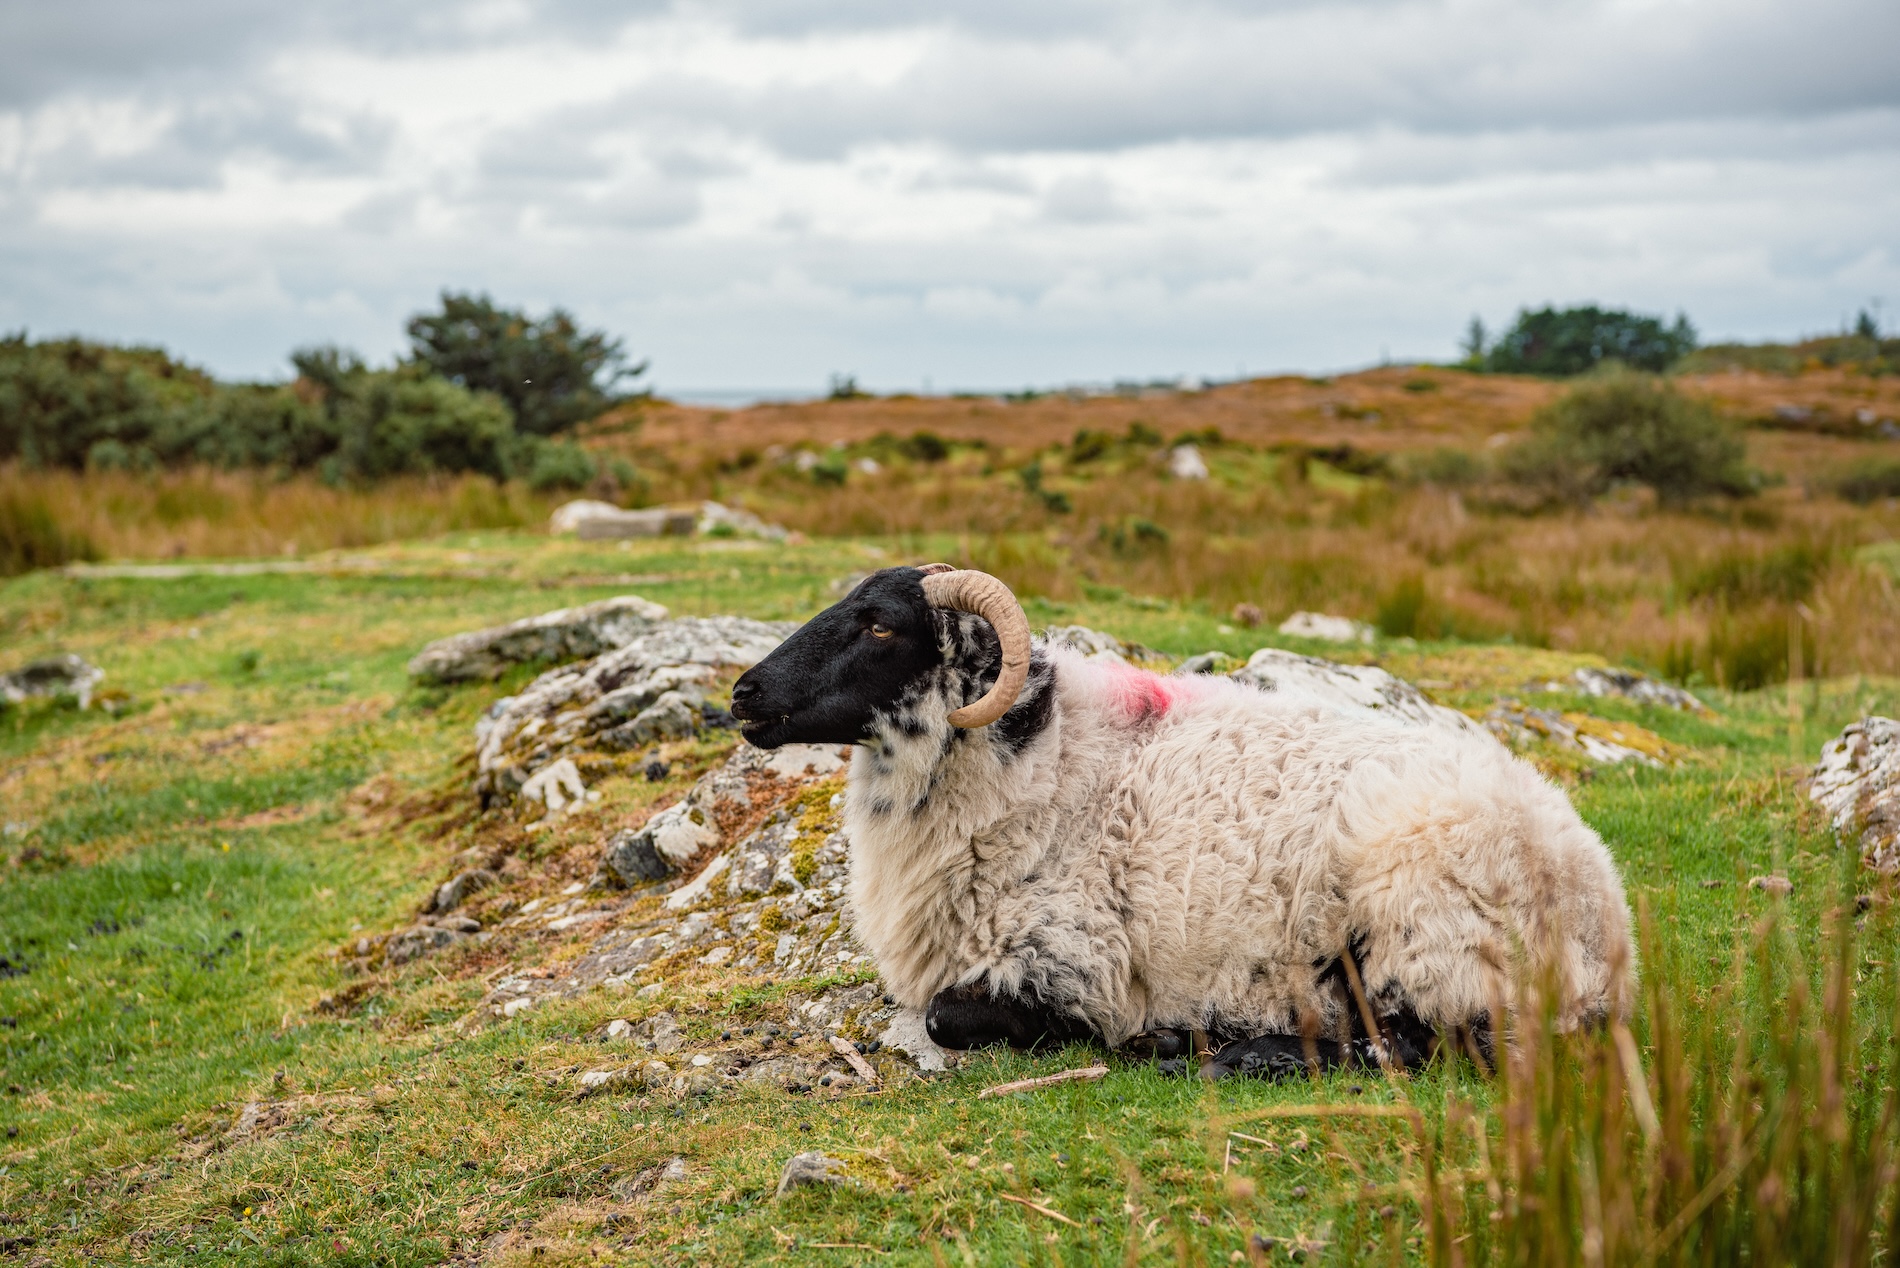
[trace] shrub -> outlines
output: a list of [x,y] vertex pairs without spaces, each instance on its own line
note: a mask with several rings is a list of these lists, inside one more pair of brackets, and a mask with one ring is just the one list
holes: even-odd
[[1673,326],[1665,326],[1660,319],[1591,305],[1558,310],[1548,307],[1536,311],[1520,310],[1515,321],[1484,357],[1484,367],[1492,371],[1561,376],[1576,375],[1611,360],[1639,370],[1662,371],[1696,348],[1696,334],[1687,317],[1679,314]]
[[535,435],[553,435],[593,418],[628,398],[615,390],[620,382],[644,374],[645,363],[627,367],[621,343],[600,332],[582,330],[568,313],[558,307],[536,320],[522,311],[496,307],[488,297],[444,292],[440,312],[418,314],[407,323],[415,360],[434,373],[471,391],[495,393],[507,404],[520,431]]
[[1116,522],[1102,525],[1098,530],[1098,538],[1118,556],[1133,557],[1165,549],[1172,536],[1165,528],[1144,517],[1128,516]]
[[505,405],[494,394],[473,393],[410,363],[390,370],[369,370],[352,354],[333,348],[304,349],[292,355],[306,393],[318,400],[333,446],[317,465],[331,482],[371,479],[400,474],[471,471],[501,479],[517,473],[517,467],[534,459],[533,449],[524,450]]
[[537,493],[560,489],[580,489],[594,479],[599,469],[597,463],[586,451],[571,443],[553,442],[537,437],[523,437],[528,454],[524,464],[528,483]]
[[898,444],[898,450],[906,457],[916,462],[933,463],[945,460],[950,454],[950,444],[941,437],[929,431],[918,431]]
[[1585,502],[1623,481],[1650,486],[1662,502],[1672,505],[1715,492],[1739,497],[1754,492],[1756,480],[1743,464],[1744,447],[1738,436],[1706,403],[1688,399],[1651,377],[1615,371],[1576,388],[1534,416],[1528,438],[1505,453],[1503,466],[1506,476],[1552,500]]
[[1847,500],[1861,506],[1891,498],[1900,498],[1900,462],[1888,462],[1881,464],[1872,464],[1852,470],[1836,478],[1833,482],[1834,491]]
[[1451,487],[1460,487],[1478,483],[1485,478],[1487,470],[1482,458],[1465,450],[1448,447],[1440,447],[1424,452],[1407,455],[1400,464],[1403,475],[1415,482]]
[[184,447],[207,426],[215,385],[209,377],[151,348],[118,348],[71,338],[31,343],[22,332],[0,339],[0,460],[18,457],[28,465],[85,469],[97,448],[96,466],[123,469],[145,469]]

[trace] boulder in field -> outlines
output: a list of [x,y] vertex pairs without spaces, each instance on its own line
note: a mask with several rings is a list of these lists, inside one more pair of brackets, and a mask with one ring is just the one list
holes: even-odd
[[593,750],[621,751],[692,733],[705,723],[705,698],[722,672],[746,668],[764,658],[796,625],[735,617],[709,617],[659,621],[619,647],[589,660],[545,672],[518,695],[497,701],[477,724],[477,792],[486,798],[518,795],[535,774],[557,761]]
[[1900,721],[1873,715],[1848,724],[1839,735],[1824,746],[1809,781],[1809,796],[1827,812],[1839,837],[1857,837],[1864,865],[1884,873],[1900,872]]
[[20,703],[29,698],[70,695],[76,698],[81,709],[89,708],[93,691],[104,676],[104,672],[75,654],[68,653],[33,661],[19,669],[0,675],[0,707]]
[[568,662],[621,648],[667,619],[667,608],[629,594],[578,607],[560,609],[510,623],[453,636],[430,643],[408,663],[408,673],[419,681],[436,684],[496,678],[512,665],[532,661]]

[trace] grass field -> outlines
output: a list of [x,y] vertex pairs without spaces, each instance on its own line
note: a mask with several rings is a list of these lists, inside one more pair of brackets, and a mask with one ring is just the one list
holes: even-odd
[[[1900,682],[1851,672],[1747,694],[1708,688],[1710,716],[1598,701],[1566,702],[1652,729],[1686,753],[1670,770],[1563,771],[1580,809],[1611,845],[1651,932],[1643,954],[1651,996],[1634,1029],[1650,1092],[1627,1100],[1602,1046],[1526,1042],[1524,1064],[1496,1080],[1461,1062],[1397,1080],[1366,1071],[1297,1085],[1173,1080],[1113,1059],[1106,1080],[978,1102],[985,1085],[1085,1063],[1096,1053],[979,1054],[957,1072],[839,1096],[773,1090],[580,1095],[575,1073],[603,1063],[602,1022],[672,1008],[693,1047],[785,1017],[786,999],[824,983],[751,981],[712,968],[677,975],[657,997],[601,992],[500,1023],[471,1022],[470,1008],[497,972],[558,967],[578,944],[524,935],[352,977],[339,953],[359,936],[401,924],[470,842],[514,842],[533,885],[555,893],[610,828],[714,761],[716,745],[683,746],[667,781],[609,780],[603,802],[529,845],[513,821],[479,813],[468,790],[472,724],[488,703],[532,674],[454,690],[412,687],[402,665],[429,638],[574,602],[634,591],[684,613],[804,617],[830,601],[835,580],[888,562],[965,553],[960,533],[834,538],[783,546],[723,540],[595,546],[487,530],[317,557],[315,572],[154,580],[35,573],[0,584],[5,666],[51,650],[76,651],[107,669],[105,708],[29,704],[0,717],[0,1085],[0,1262],[355,1263],[1038,1263],[1411,1262],[1782,1262],[1893,1247],[1893,929],[1884,884],[1860,875],[1796,787],[1821,743],[1852,717],[1900,708]],[[1232,626],[1224,605],[1099,583],[1028,603],[1032,623],[1087,623],[1176,656],[1290,641]],[[1456,706],[1476,706],[1589,659],[1584,652],[1431,638],[1383,642],[1365,653]],[[802,1148],[846,1159],[852,1185],[773,1201],[779,1166]],[[1746,886],[1764,873],[1792,878],[1786,899]],[[1879,1224],[1858,1234],[1838,1217],[1843,1200]],[[1656,1132],[1631,1125],[1634,1099],[1656,1104]]]

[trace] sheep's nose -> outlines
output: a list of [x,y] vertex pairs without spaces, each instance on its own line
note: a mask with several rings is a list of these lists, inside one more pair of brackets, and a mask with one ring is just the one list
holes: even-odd
[[742,710],[743,706],[757,695],[759,691],[759,683],[755,680],[749,680],[742,676],[734,685],[731,696],[733,709],[736,713]]

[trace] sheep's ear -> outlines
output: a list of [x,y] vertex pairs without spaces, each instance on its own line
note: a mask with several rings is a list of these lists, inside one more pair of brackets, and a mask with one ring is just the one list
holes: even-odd
[[936,562],[916,565],[917,570],[927,576],[956,571],[954,566],[946,563]]

